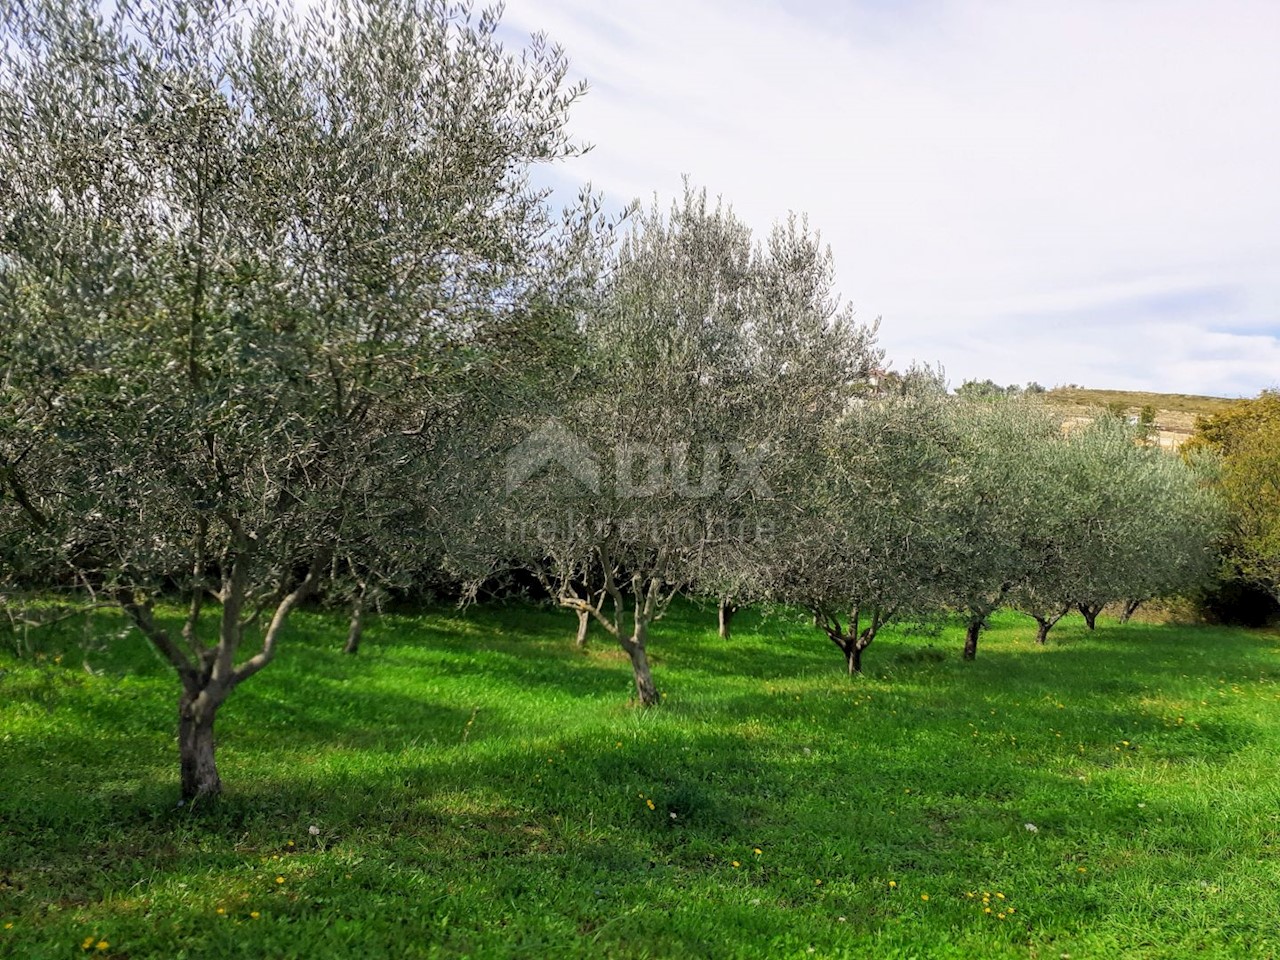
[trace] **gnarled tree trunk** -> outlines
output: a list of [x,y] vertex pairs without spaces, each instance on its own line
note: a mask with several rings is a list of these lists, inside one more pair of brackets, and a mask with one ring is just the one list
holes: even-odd
[[731,635],[731,622],[738,609],[737,605],[727,598],[720,598],[718,614],[719,636],[724,639],[730,639]]
[[596,546],[603,586],[590,597],[584,596],[572,579],[565,578],[556,589],[559,604],[579,614],[579,639],[584,642],[589,619],[593,619],[610,636],[617,640],[630,659],[638,702],[646,708],[660,703],[660,696],[653,679],[646,648],[649,625],[661,618],[677,591],[664,579],[665,561],[661,552],[655,569],[647,573],[632,573],[628,587],[617,580],[617,568],[611,556],[607,542]]
[[848,674],[853,676],[861,673],[862,669],[861,663],[863,650],[866,646],[855,641],[847,646],[845,650]]
[[967,625],[963,654],[963,659],[967,661],[975,660],[976,656],[980,631],[983,627],[985,618],[970,619]]
[[645,646],[647,626],[642,622],[637,622],[634,634],[630,637],[620,638],[621,644],[628,654],[631,661],[638,700],[641,705],[647,707],[660,703],[660,697],[653,680]]
[[184,800],[191,801],[220,794],[222,788],[215,757],[214,723],[217,711],[226,695],[216,696],[207,688],[194,697],[184,689],[179,703],[178,742],[179,751],[181,795]]
[[354,654],[358,652],[363,630],[366,598],[365,589],[363,585],[352,604],[348,635],[343,651],[348,654]]
[[234,688],[274,660],[278,639],[293,608],[313,590],[326,558],[322,553],[314,558],[306,576],[291,592],[283,593],[262,636],[261,649],[237,665],[235,656],[247,626],[257,621],[257,613],[242,619],[246,596],[246,556],[238,556],[224,573],[222,587],[218,595],[222,605],[217,643],[209,646],[200,637],[197,629],[205,588],[198,584],[193,591],[187,619],[182,630],[182,643],[155,621],[151,600],[140,596],[126,586],[117,587],[116,600],[136,627],[173,666],[180,682],[178,733],[181,793],[185,801],[217,795],[222,789],[216,765],[214,727],[217,711]]
[[588,610],[577,609],[578,624],[575,645],[579,649],[585,649],[587,645],[589,625],[590,621],[590,614]]
[[1096,620],[1103,607],[1103,604],[1095,604],[1081,603],[1077,605],[1078,611],[1082,614],[1086,622],[1088,629],[1092,631],[1096,629]]
[[1145,600],[1139,599],[1128,599],[1125,603],[1121,614],[1118,621],[1123,624],[1129,622],[1133,615]]
[[878,606],[874,607],[868,625],[862,628],[862,611],[856,606],[849,614],[846,626],[842,625],[839,616],[819,606],[811,609],[814,615],[815,626],[822,630],[844,655],[848,674],[852,676],[862,673],[862,654],[874,640],[879,630],[892,616],[892,610],[886,611]]
[[1047,641],[1047,634],[1066,613],[1069,607],[1064,607],[1057,612],[1052,614],[1031,614],[1038,624],[1036,640],[1037,644],[1044,645]]

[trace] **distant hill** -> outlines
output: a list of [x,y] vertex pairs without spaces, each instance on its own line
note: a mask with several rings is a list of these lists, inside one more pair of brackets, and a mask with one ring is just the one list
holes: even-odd
[[1177,447],[1189,437],[1194,428],[1197,417],[1210,415],[1226,409],[1238,401],[1220,397],[1128,391],[1088,389],[1076,387],[1056,387],[1045,394],[1045,402],[1063,411],[1069,417],[1087,421],[1099,408],[1122,407],[1125,415],[1138,416],[1144,407],[1149,406],[1156,410],[1155,424],[1160,444],[1167,447]]

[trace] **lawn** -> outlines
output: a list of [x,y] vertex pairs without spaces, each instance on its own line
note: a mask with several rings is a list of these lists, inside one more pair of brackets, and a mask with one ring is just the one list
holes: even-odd
[[645,712],[629,706],[629,667],[601,637],[586,655],[572,649],[573,618],[549,609],[514,605],[384,616],[370,625],[359,657],[340,654],[346,626],[340,616],[300,613],[276,663],[236,691],[219,718],[219,761],[227,796],[200,809],[177,806],[174,679],[135,635],[119,639],[120,621],[100,619],[101,647],[68,626],[23,659],[0,653],[0,955],[19,957],[855,957],[1057,958],[1266,957],[1280,956],[1280,635],[1219,628],[1103,623],[1095,636],[1068,619],[1037,649],[1032,620],[1001,614],[972,664],[960,662],[958,628],[927,638],[886,635],[867,651],[865,678],[844,677],[839,653],[805,623],[740,613],[732,643],[714,636],[715,611],[681,605],[657,628],[652,655],[664,705]]

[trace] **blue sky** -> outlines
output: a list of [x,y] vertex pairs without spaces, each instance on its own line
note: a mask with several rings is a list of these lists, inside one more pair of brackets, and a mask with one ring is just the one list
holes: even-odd
[[588,180],[615,202],[677,194],[683,174],[727,200],[760,231],[791,210],[807,213],[834,250],[841,293],[864,320],[882,316],[881,341],[896,367],[914,360],[942,364],[953,384],[969,378],[1245,396],[1280,383],[1280,127],[1280,3],[1245,0],[1078,0],[1044,3],[991,0],[786,4],[754,0],[508,0],[503,30],[512,37],[540,29],[566,48],[575,78],[586,77],[592,88],[572,114],[571,130],[596,148],[554,172],[567,191]]

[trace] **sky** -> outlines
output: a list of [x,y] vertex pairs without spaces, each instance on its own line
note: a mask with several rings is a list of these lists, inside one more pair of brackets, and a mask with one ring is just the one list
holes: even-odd
[[1280,385],[1280,2],[1239,0],[803,0],[507,0],[502,33],[516,42],[539,30],[566,49],[573,79],[586,79],[590,91],[572,110],[569,132],[594,148],[549,174],[567,203],[587,181],[618,207],[634,198],[668,203],[681,192],[682,176],[724,198],[759,235],[790,211],[806,214],[834,252],[839,292],[862,321],[880,320],[880,344],[897,370],[917,361],[942,366],[953,386],[971,378],[1239,397]]

